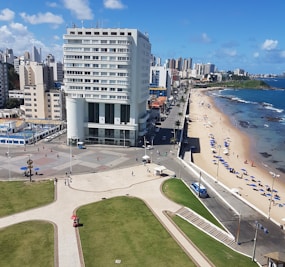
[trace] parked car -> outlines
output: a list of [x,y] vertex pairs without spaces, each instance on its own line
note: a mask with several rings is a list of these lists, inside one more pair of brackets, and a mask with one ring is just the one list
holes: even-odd
[[193,191],[201,198],[207,198],[209,196],[207,192],[207,190],[201,183],[195,182],[190,185],[192,186],[190,186]]

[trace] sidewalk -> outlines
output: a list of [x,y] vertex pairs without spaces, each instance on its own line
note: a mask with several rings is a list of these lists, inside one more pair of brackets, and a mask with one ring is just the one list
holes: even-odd
[[[162,182],[170,177],[162,177],[153,175],[153,170],[158,165],[150,164],[146,166],[138,165],[138,166],[104,172],[73,176],[69,186],[65,184],[65,178],[59,178],[57,184],[57,200],[53,203],[44,207],[8,216],[0,219],[0,228],[1,228],[24,221],[33,220],[46,220],[52,222],[56,225],[58,241],[57,247],[59,251],[55,252],[58,266],[63,267],[75,267],[84,266],[83,260],[80,255],[82,255],[78,245],[76,234],[77,229],[73,227],[71,216],[77,208],[83,205],[94,202],[99,201],[103,198],[109,198],[117,196],[128,195],[140,198],[147,204],[154,214],[166,228],[198,266],[212,266],[195,247],[175,226],[164,213],[166,211],[173,213],[177,212],[181,206],[171,201],[164,196],[160,189]],[[147,171],[148,167],[151,172]]]

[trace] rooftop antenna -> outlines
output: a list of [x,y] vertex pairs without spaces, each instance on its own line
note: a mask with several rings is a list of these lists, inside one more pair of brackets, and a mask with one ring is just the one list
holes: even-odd
[[82,28],[84,28],[83,24],[83,20],[82,19],[81,24]]

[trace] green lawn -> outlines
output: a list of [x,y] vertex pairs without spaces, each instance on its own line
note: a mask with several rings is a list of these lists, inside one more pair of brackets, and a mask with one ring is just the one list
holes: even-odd
[[233,265],[236,267],[255,267],[258,265],[250,259],[250,258],[242,255],[232,250],[226,246],[212,238],[189,223],[184,220],[178,216],[174,216],[173,220],[178,226],[191,240],[206,256],[215,266],[222,267],[227,267]]
[[54,199],[54,186],[53,181],[26,182],[0,182],[0,217],[6,216],[26,210],[45,205],[51,203]]
[[0,260],[0,266],[11,267],[20,266],[39,267],[49,267],[54,266],[54,232],[53,225],[49,223],[45,222],[35,221],[31,221],[14,225],[0,230],[0,249],[1,253]]
[[[177,225],[188,237],[208,258],[215,266],[224,267],[231,266],[232,263],[236,267],[246,267],[257,266],[256,263],[251,261],[251,259],[236,252],[212,238],[178,216],[171,217]],[[169,198],[178,203],[186,207],[190,208],[202,216],[218,226],[222,228],[224,227],[217,222],[217,221],[200,202],[188,187],[179,179],[170,179],[165,181],[163,185],[163,191]]]
[[[0,229],[0,266],[10,267],[21,266],[49,267],[54,266],[54,232],[53,225],[47,222],[37,221],[31,221],[10,226],[6,228]],[[0,217],[9,215],[51,203],[54,199],[54,188],[53,181],[42,181],[38,182],[0,182]]]
[[190,208],[194,211],[214,224],[219,227],[223,229],[225,229],[224,228],[201,203],[188,187],[184,184],[182,180],[173,178],[168,180],[163,183],[162,189],[164,193],[168,198],[181,205]]
[[139,199],[127,197],[117,197],[82,207],[76,212],[84,226],[79,228],[85,263],[87,267],[98,266],[114,266],[116,258],[122,261],[122,266],[154,266],[158,267],[173,266],[195,266],[181,248],[177,244],[144,203]]

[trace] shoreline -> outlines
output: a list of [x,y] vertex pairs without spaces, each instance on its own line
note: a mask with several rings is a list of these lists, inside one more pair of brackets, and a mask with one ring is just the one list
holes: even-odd
[[[263,165],[259,163],[258,158],[262,157],[251,144],[251,138],[232,124],[230,118],[215,106],[212,98],[204,93],[210,90],[224,89],[222,88],[210,88],[196,89],[191,89],[190,100],[190,111],[189,115],[191,122],[188,128],[188,137],[199,139],[199,151],[193,154],[193,163],[203,169],[219,182],[220,182],[239,195],[280,225],[284,225],[285,211],[285,183],[270,174],[268,169]],[[272,189],[279,191],[271,193]],[[223,158],[218,160],[218,156]],[[230,172],[231,168],[235,172]],[[227,148],[224,147],[227,143]]]

